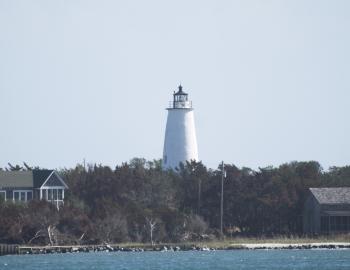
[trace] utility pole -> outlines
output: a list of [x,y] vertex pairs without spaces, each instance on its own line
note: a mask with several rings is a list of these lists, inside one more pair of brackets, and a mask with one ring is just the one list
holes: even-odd
[[222,236],[223,234],[223,193],[224,177],[225,172],[224,169],[224,161],[222,161],[222,167],[221,184],[221,196],[220,213],[220,230]]
[[198,215],[200,215],[201,199],[201,178],[198,178],[198,207],[197,205],[198,209]]

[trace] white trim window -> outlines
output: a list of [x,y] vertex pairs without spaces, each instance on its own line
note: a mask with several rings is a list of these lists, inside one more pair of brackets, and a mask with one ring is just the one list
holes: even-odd
[[6,191],[2,190],[0,192],[0,198],[2,198],[5,202],[7,200],[6,195]]
[[16,202],[25,202],[33,199],[33,192],[29,190],[14,190],[13,193],[13,201]]
[[65,191],[64,187],[42,187],[40,190],[40,199],[48,201],[53,203],[57,205],[57,207],[64,204],[64,191]]

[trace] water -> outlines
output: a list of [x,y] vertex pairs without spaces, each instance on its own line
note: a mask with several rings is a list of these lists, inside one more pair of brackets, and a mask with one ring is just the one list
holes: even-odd
[[243,251],[182,252],[154,252],[132,253],[119,252],[113,253],[90,253],[60,254],[8,256],[0,257],[0,269],[15,269],[26,270],[49,269],[54,270],[63,269],[67,270],[71,269],[78,270],[116,269],[121,270],[137,269],[144,270],[156,270],[160,269],[169,270],[177,270],[181,269],[198,270],[212,269],[217,270],[231,269],[238,270],[272,269],[285,270],[299,269],[316,270],[326,270],[350,269],[350,250],[262,250],[248,251]]

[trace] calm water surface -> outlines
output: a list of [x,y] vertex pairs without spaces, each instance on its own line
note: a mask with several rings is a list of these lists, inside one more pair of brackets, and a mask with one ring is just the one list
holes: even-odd
[[289,270],[293,269],[322,270],[326,270],[350,269],[350,250],[257,250],[253,251],[222,251],[200,252],[154,252],[132,253],[116,252],[118,253],[92,253],[33,255],[11,256],[6,256],[0,257],[0,269],[16,269],[25,270],[50,269],[54,270],[63,269],[67,270],[72,269],[76,270],[101,269],[118,269],[122,270],[137,269],[150,269],[155,270],[160,269],[173,270],[182,269],[197,270],[213,269],[217,270],[226,269],[247,269],[251,270],[256,269],[282,269]]

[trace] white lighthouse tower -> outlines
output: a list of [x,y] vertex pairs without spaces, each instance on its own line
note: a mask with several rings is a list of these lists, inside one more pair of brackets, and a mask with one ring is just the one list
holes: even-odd
[[188,100],[188,93],[183,92],[181,84],[173,95],[173,100],[167,109],[168,113],[165,136],[163,155],[163,169],[174,169],[179,166],[179,163],[194,160],[198,161],[198,152],[193,110],[192,106],[192,102]]

